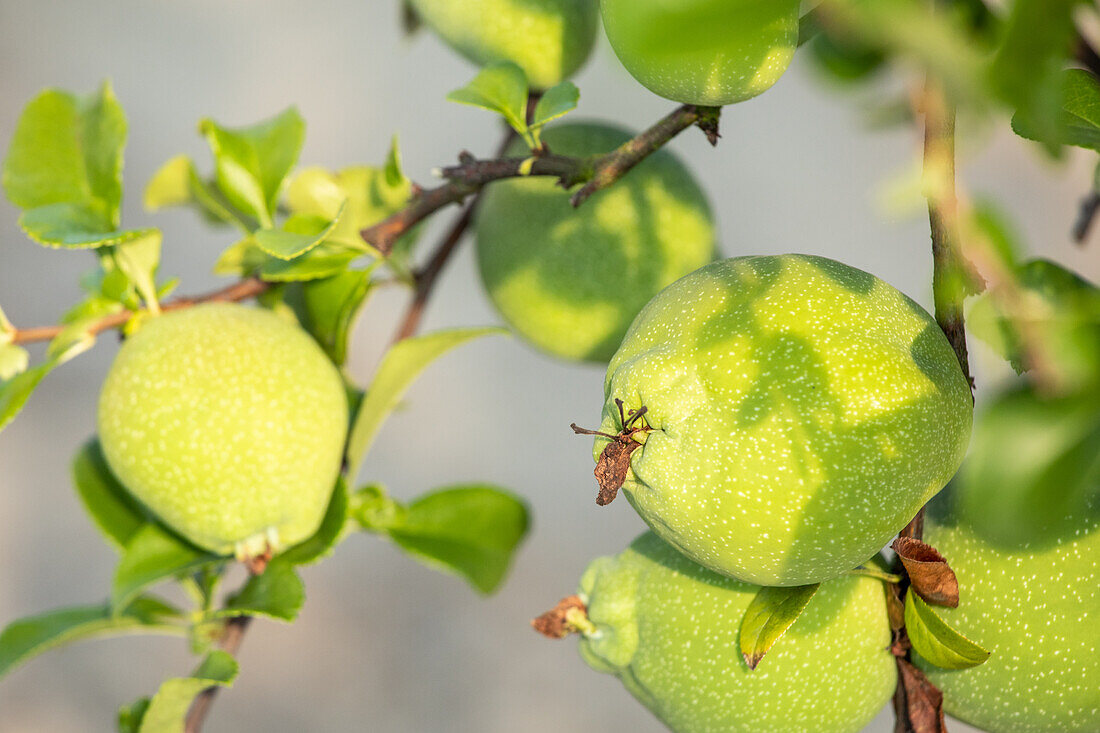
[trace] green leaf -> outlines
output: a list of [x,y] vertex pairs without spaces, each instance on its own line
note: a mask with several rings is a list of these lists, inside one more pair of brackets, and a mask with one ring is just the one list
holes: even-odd
[[361,488],[349,497],[348,517],[358,525],[360,529],[371,532],[384,532],[399,525],[403,520],[407,508],[390,497],[384,487],[378,484],[371,484]]
[[116,609],[125,608],[130,600],[147,588],[164,580],[199,569],[210,564],[224,562],[224,558],[212,555],[190,545],[156,524],[146,524],[132,534],[125,547],[113,580],[111,594],[111,606]]
[[85,204],[57,203],[26,210],[19,218],[19,225],[30,239],[42,245],[54,248],[79,249],[92,249],[125,243],[147,235],[154,230],[145,229],[133,230],[117,230],[111,225],[100,211]]
[[1012,129],[1019,135],[1029,140],[1075,146],[1100,151],[1100,81],[1088,71],[1077,69],[1062,71],[1059,79],[1062,95],[1058,118],[1053,122],[1048,123],[1048,130],[1038,126],[1024,114],[1018,113],[1012,117]]
[[29,103],[19,119],[3,167],[3,185],[10,200],[18,207],[27,210],[58,204],[71,204],[94,210],[101,216],[102,231],[107,232],[117,227],[121,192],[122,153],[126,137],[126,118],[109,84],[104,82],[97,94],[82,98],[61,90],[45,90]]
[[138,597],[121,613],[113,614],[107,604],[60,609],[45,614],[15,621],[0,633],[0,679],[19,665],[44,652],[76,641],[107,636],[138,633],[184,635],[186,627],[171,622],[180,618],[179,611],[154,597]]
[[263,573],[252,576],[241,590],[227,600],[224,608],[213,612],[211,618],[227,618],[239,616],[261,616],[279,621],[292,622],[297,616],[305,600],[304,586],[291,564],[279,556],[270,562]]
[[579,101],[580,94],[579,90],[572,82],[564,81],[544,92],[536,105],[530,127],[534,129],[540,128],[549,122],[562,117],[576,108]]
[[347,270],[351,263],[360,257],[362,253],[349,250],[341,246],[333,246],[323,243],[300,256],[289,261],[266,256],[259,267],[258,273],[261,278],[270,282],[308,282],[336,276]]
[[757,592],[746,611],[741,624],[739,634],[739,643],[741,654],[750,670],[755,670],[763,658],[784,633],[794,624],[815,594],[820,584],[786,587],[763,587]]
[[118,714],[118,729],[119,733],[139,733],[142,720],[150,704],[150,698],[143,697],[131,704],[120,707]]
[[517,547],[527,532],[529,520],[526,504],[516,496],[499,488],[482,485],[462,485],[444,488],[420,497],[409,505],[398,523],[385,531],[389,537],[407,553],[431,567],[453,573],[463,578],[482,593],[490,593],[497,589],[507,572]]
[[371,275],[375,268],[371,266],[363,270],[347,270],[334,276],[310,282],[288,290],[287,301],[295,311],[301,324],[318,342],[333,361],[339,366],[346,362],[348,335],[356,317],[371,290]]
[[271,256],[284,260],[291,260],[302,255],[320,244],[331,234],[344,212],[342,204],[331,221],[315,215],[299,214],[292,215],[284,224],[282,229],[261,229],[254,234],[254,241],[259,248]]
[[189,156],[180,154],[169,159],[156,171],[146,186],[143,196],[144,209],[153,212],[165,207],[179,206],[191,203],[194,199],[191,188],[191,178],[194,173],[194,166]]
[[0,382],[11,379],[27,370],[29,363],[29,352],[21,346],[11,343],[4,343],[0,336]]
[[141,720],[140,733],[183,733],[186,714],[196,697],[209,687],[230,687],[238,675],[239,666],[232,656],[220,649],[210,653],[190,677],[170,679],[163,683],[148,705]]
[[215,157],[216,179],[222,192],[233,205],[254,218],[265,228],[272,228],[275,207],[285,179],[297,161],[304,137],[304,122],[293,106],[278,115],[250,127],[229,129],[207,118],[200,123],[200,130],[206,137]]
[[484,67],[467,86],[449,93],[446,98],[449,101],[481,108],[500,114],[515,131],[522,136],[527,137],[526,109],[529,89],[525,73],[519,66],[511,62],[499,62]]
[[990,653],[960,634],[952,628],[922,599],[915,593],[906,593],[905,606],[905,623],[907,632],[914,649],[927,661],[936,666],[947,669],[965,669],[979,665],[988,659]]
[[310,538],[279,555],[278,560],[291,565],[309,565],[329,556],[344,534],[348,516],[348,492],[344,478],[339,476],[325,515],[317,532]]
[[1063,89],[1060,80],[1072,39],[1076,33],[1072,14],[1080,0],[1015,0],[1011,6],[1000,45],[989,69],[990,83],[1002,99],[1015,109],[1020,123],[1031,131],[1052,150],[1057,150]]
[[117,245],[112,249],[112,255],[118,270],[124,274],[147,306],[155,311],[159,310],[156,274],[160,263],[162,235],[158,229],[150,229],[145,236]]
[[6,381],[0,382],[0,430],[4,429],[24,407],[27,400],[44,377],[54,368],[55,364],[50,361],[23,372]]
[[112,474],[97,439],[93,438],[84,444],[73,460],[72,473],[79,498],[97,527],[116,549],[123,550],[135,534],[150,521],[145,511]]
[[253,274],[267,262],[272,259],[256,246],[253,237],[249,235],[226,248],[219,257],[213,268],[214,275],[234,275],[244,277]]
[[507,330],[497,327],[485,327],[447,330],[403,340],[389,349],[378,368],[358,413],[350,434],[347,455],[349,470],[347,476],[356,476],[367,453],[383,422],[398,403],[404,393],[420,373],[433,361],[448,351],[472,339],[491,334],[506,334]]

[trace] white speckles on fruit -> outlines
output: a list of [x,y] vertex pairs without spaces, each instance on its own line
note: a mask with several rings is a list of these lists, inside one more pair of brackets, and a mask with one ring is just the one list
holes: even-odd
[[602,15],[607,36],[620,61],[639,82],[658,95],[684,103],[712,106],[731,104],[756,96],[774,85],[790,64],[798,41],[799,0],[601,0]]
[[713,573],[691,562],[651,533],[643,534],[621,555],[594,560],[580,582],[580,592],[597,631],[581,640],[581,655],[596,670],[617,675],[632,694],[677,733],[853,733],[863,729],[892,695],[896,678],[882,584],[869,578],[845,577],[824,583],[798,620],[775,645],[754,672],[749,671],[739,652],[738,633],[743,615],[758,588]]
[[[618,398],[630,409],[647,408],[646,421],[654,430],[633,457],[623,493],[657,534],[706,567],[742,580],[767,585],[800,585],[828,579],[863,562],[881,548],[955,474],[967,446],[973,409],[968,386],[951,348],[931,317],[905,296],[868,274],[824,258],[789,256],[735,258],[704,267],[660,292],[636,318],[607,372],[602,432],[618,433]],[[597,437],[597,455],[607,441]]]
[[[663,287],[713,259],[715,231],[706,197],[682,163],[663,150],[646,159],[611,188],[598,193],[577,210],[569,204],[569,195],[550,179],[511,180],[492,184],[484,194],[477,216],[477,253],[481,277],[495,306],[516,332],[540,349],[566,359],[606,362],[616,349],[630,323],[645,303]],[[556,153],[583,156],[606,153],[630,138],[624,130],[602,124],[576,123],[556,126],[546,131],[543,138]],[[522,156],[524,148],[520,145],[510,153]]]
[[411,0],[412,6],[429,27],[458,52],[480,66],[500,61],[511,61],[524,69],[532,86],[537,89],[546,89],[571,76],[585,63],[592,49],[596,37],[598,9],[594,0],[427,0]]
[[964,520],[932,516],[926,521],[925,538],[945,556],[959,579],[960,601],[958,609],[936,608],[937,612],[958,631],[993,653],[984,664],[970,669],[953,671],[937,669],[918,659],[920,665],[944,694],[945,708],[949,714],[992,733],[1095,733],[1100,730],[1100,587],[1100,506],[1078,517],[1059,539],[1047,537],[1034,543],[1020,542],[1011,546],[989,541]]
[[275,551],[308,538],[318,527],[340,468],[348,417],[346,397],[340,375],[315,342],[305,333],[267,311],[230,304],[208,304],[151,318],[124,344],[105,381],[100,398],[98,421],[100,440],[108,463],[123,485],[167,525],[194,543],[219,554],[232,554],[239,548],[274,544]]

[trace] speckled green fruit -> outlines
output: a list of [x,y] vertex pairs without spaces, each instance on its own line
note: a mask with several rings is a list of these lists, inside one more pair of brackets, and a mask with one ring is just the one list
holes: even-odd
[[[669,153],[659,150],[613,186],[598,193],[576,210],[569,204],[569,194],[548,178],[517,179],[493,184],[484,195],[477,217],[477,254],[482,280],[496,308],[515,331],[541,350],[564,359],[608,362],[636,314],[652,296],[672,281],[713,260],[715,231],[707,198],[684,165]],[[606,153],[629,139],[628,132],[604,124],[576,123],[557,126],[546,131],[542,138],[555,153],[584,156]],[[512,154],[525,154],[521,145]]]
[[731,104],[756,96],[773,86],[791,63],[798,41],[800,0],[600,0],[605,30],[615,52],[625,67],[641,84],[660,96],[684,103],[712,106]]
[[588,618],[596,627],[581,640],[581,656],[596,670],[617,675],[631,693],[676,733],[854,733],[863,729],[892,695],[896,680],[895,662],[888,649],[891,637],[882,582],[864,577],[845,576],[823,584],[793,626],[777,641],[754,672],[749,670],[739,653],[738,635],[742,618],[758,587],[718,575],[693,563],[651,533],[645,533],[619,556],[596,559],[582,576],[579,595],[588,605]]
[[523,68],[533,88],[548,89],[576,72],[590,55],[596,37],[598,9],[594,0],[410,0],[412,7],[428,26],[449,45],[462,55],[480,66],[500,61],[511,61]]
[[[702,268],[662,291],[640,313],[607,369],[602,431],[615,435],[621,430],[616,398],[628,409],[648,408],[644,418],[652,429],[634,454],[623,491],[652,530],[706,567],[742,580],[763,585],[803,585],[829,579],[864,562],[886,544],[955,473],[966,449],[972,423],[972,404],[967,382],[943,333],[920,306],[875,276],[829,259],[799,255],[733,258]],[[608,439],[595,439],[597,457]]]
[[124,486],[168,526],[195,544],[216,553],[249,557],[285,548],[309,538],[319,526],[340,469],[348,418],[346,395],[340,374],[309,335],[268,311],[231,304],[208,304],[152,317],[123,345],[104,383],[99,402],[98,425],[101,444],[108,464]]
[[[972,475],[964,471],[965,481],[957,483],[934,502],[926,522],[925,539],[945,556],[960,581],[959,608],[936,608],[936,612],[962,634],[992,653],[981,666],[963,670],[942,670],[917,659],[933,683],[943,691],[945,709],[950,715],[991,733],[1095,733],[1100,730],[1100,495],[1094,495],[1089,506],[1076,508],[1059,523],[1054,534],[1050,525],[1036,528],[1030,540],[1025,536],[1026,527],[1019,527],[1010,541],[1001,538],[998,515],[989,527],[982,518],[958,510],[970,492]],[[1032,434],[1037,445],[1042,446],[1043,435]],[[1010,489],[999,500],[1015,499]]]

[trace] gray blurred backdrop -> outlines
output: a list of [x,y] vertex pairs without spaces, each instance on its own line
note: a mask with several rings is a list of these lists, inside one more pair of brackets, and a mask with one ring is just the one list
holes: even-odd
[[[244,642],[241,679],[216,704],[208,729],[214,731],[658,731],[661,727],[610,677],[591,672],[577,657],[574,641],[550,642],[531,633],[527,620],[570,592],[589,559],[622,549],[643,526],[625,501],[597,510],[589,441],[572,436],[568,423],[597,424],[602,400],[602,369],[547,361],[514,339],[492,338],[464,347],[427,371],[379,438],[360,479],[380,480],[403,498],[453,481],[486,480],[518,490],[533,505],[534,528],[503,591],[481,600],[459,580],[426,570],[371,537],[352,537],[331,560],[305,571],[309,601],[293,627],[258,621]],[[397,0],[252,0],[126,1],[0,0],[0,139],[7,143],[22,105],[43,86],[88,92],[109,75],[129,116],[124,224],[165,229],[164,273],[182,276],[181,292],[198,293],[218,284],[209,267],[233,233],[206,229],[191,212],[169,211],[152,218],[140,206],[141,187],[162,161],[181,151],[210,168],[195,122],[205,114],[228,124],[248,124],[295,102],[309,123],[302,164],[381,163],[394,131],[400,134],[407,170],[421,184],[463,149],[489,155],[500,134],[487,113],[443,101],[475,71],[425,32],[410,41],[401,37]],[[724,113],[722,144],[713,151],[695,130],[673,143],[711,194],[726,255],[798,251],[835,257],[876,274],[928,306],[931,263],[926,222],[917,210],[884,209],[879,199],[883,184],[911,181],[918,144],[911,128],[868,134],[858,109],[903,89],[894,82],[858,93],[830,88],[801,56],[773,91]],[[105,597],[115,558],[78,507],[67,470],[71,454],[93,430],[97,387],[117,346],[107,335],[95,350],[51,375],[20,418],[0,436],[0,624],[63,604],[97,601]],[[0,732],[112,731],[116,706],[153,692],[163,678],[189,672],[194,661],[177,640],[132,638],[87,643],[46,654],[0,683]],[[1100,275],[1097,253],[1072,247],[1067,233],[1092,171],[1084,159],[1054,167],[1004,130],[971,130],[963,120],[963,178],[971,190],[999,198],[1033,249],[1096,278]],[[89,255],[43,250],[20,236],[14,207],[0,203],[0,304],[18,326],[49,324],[77,297],[77,277],[91,265]],[[579,116],[610,117],[640,128],[673,108],[632,82],[604,43],[577,80],[582,92]],[[426,329],[498,322],[479,287],[470,246],[465,246],[448,268],[427,315]],[[371,301],[356,329],[349,371],[366,381],[405,301],[404,294],[390,290]],[[1003,368],[976,346],[979,387],[1005,377]],[[893,730],[886,711],[868,730]]]

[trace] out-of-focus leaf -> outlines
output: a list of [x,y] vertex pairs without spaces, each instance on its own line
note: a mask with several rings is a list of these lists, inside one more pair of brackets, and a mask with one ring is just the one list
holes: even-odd
[[336,276],[346,271],[351,263],[360,257],[362,253],[322,243],[300,256],[288,261],[270,257],[264,258],[257,271],[261,278],[269,282],[283,282],[287,283],[315,281]]
[[265,228],[272,228],[276,203],[286,177],[297,161],[304,137],[304,122],[295,108],[291,107],[274,117],[251,126],[231,129],[206,118],[200,124],[200,130],[206,137],[214,155],[218,186],[232,205],[254,218]]
[[931,664],[946,669],[965,669],[982,664],[991,654],[950,627],[917,593],[907,593],[905,601],[905,622],[908,635],[915,651]]
[[54,248],[77,249],[92,249],[121,244],[146,236],[153,230],[120,230],[113,227],[99,210],[81,203],[57,203],[26,210],[19,220],[19,225],[28,237],[39,244]]
[[444,488],[420,497],[398,513],[384,532],[407,553],[427,565],[461,576],[481,593],[490,593],[497,589],[507,572],[517,547],[527,532],[530,521],[526,504],[516,496],[499,488],[483,485],[463,485]]
[[1022,137],[1040,142],[1069,145],[1100,151],[1100,81],[1090,72],[1078,69],[1062,71],[1053,86],[1061,88],[1062,98],[1054,120],[1048,121],[1042,126],[1025,114],[1017,113],[1012,120],[1013,130]]
[[271,256],[284,260],[291,260],[304,254],[324,241],[333,231],[344,211],[344,205],[340,206],[333,220],[328,221],[323,217],[307,214],[296,214],[288,218],[281,229],[261,229],[254,234],[253,240],[260,249]]
[[151,699],[147,697],[142,697],[131,704],[121,706],[118,712],[118,733],[140,733],[140,726],[145,713],[149,706]]
[[158,229],[150,229],[145,236],[114,246],[112,255],[119,271],[125,275],[148,307],[156,309],[158,302],[158,293],[156,283],[156,275],[160,262],[162,235]]
[[387,352],[377,370],[350,433],[347,452],[348,476],[353,477],[357,475],[363,460],[383,422],[398,403],[404,393],[420,373],[433,361],[451,349],[477,337],[492,334],[506,334],[506,330],[497,327],[450,329],[407,339],[396,344]]
[[346,360],[348,335],[355,318],[370,292],[371,275],[377,265],[373,265],[363,270],[347,270],[334,276],[293,287],[286,293],[286,300],[295,311],[302,325],[318,342],[336,364],[343,365]]
[[0,430],[4,429],[15,417],[22,410],[30,396],[41,381],[56,365],[51,362],[47,362],[22,372],[8,380],[0,382]]
[[107,604],[60,609],[37,616],[19,620],[11,624],[0,633],[0,678],[24,662],[44,652],[71,642],[106,636],[137,633],[183,635],[186,628],[174,622],[180,619],[179,611],[156,598],[145,596],[136,599],[119,613],[113,613]]
[[78,495],[86,510],[103,535],[119,550],[123,550],[135,534],[150,521],[146,512],[118,481],[111,472],[97,439],[93,438],[84,444],[73,460],[72,472]]
[[263,573],[252,576],[239,592],[228,599],[223,609],[216,611],[212,614],[212,618],[227,618],[246,615],[251,616],[261,616],[275,620],[291,622],[296,618],[305,600],[304,585],[291,564],[282,558],[278,557],[269,563]]
[[170,578],[195,571],[205,566],[223,562],[225,559],[208,553],[184,542],[156,524],[144,525],[133,533],[126,545],[112,582],[111,603],[113,609],[124,609],[132,599],[147,588]]
[[739,645],[742,656],[750,670],[755,670],[765,655],[779,639],[796,621],[817,591],[819,584],[785,587],[763,587],[757,592],[746,611],[741,624],[739,634]]
[[232,685],[239,671],[238,665],[231,655],[221,650],[217,650],[210,653],[190,677],[169,679],[164,683],[150,701],[142,717],[139,733],[183,733],[185,718],[195,698],[207,688],[216,686],[227,687]]
[[29,365],[29,353],[25,348],[13,343],[4,343],[0,336],[0,383],[9,380],[26,371]]

